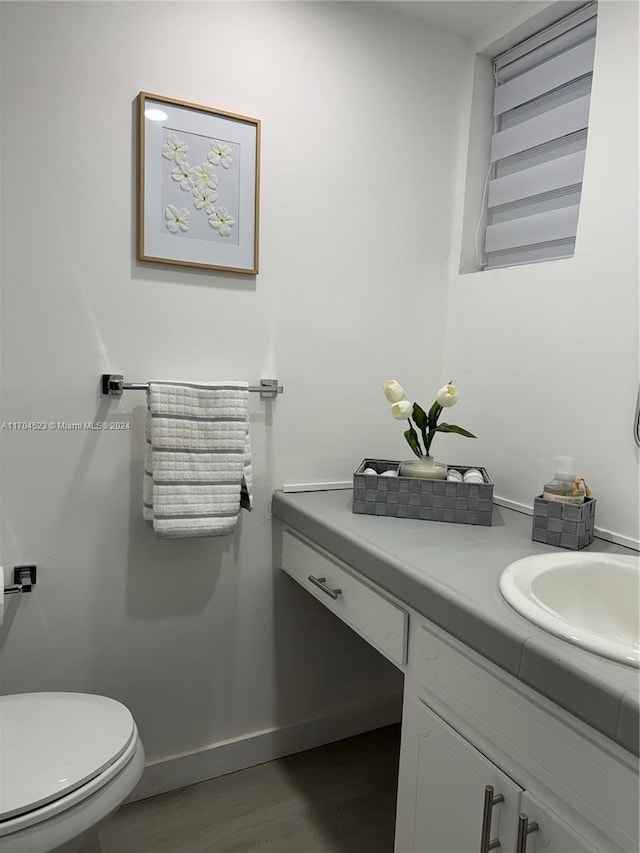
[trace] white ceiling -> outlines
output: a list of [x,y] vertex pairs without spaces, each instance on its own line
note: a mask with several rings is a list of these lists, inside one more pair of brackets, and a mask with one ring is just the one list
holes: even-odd
[[385,5],[396,10],[433,23],[465,38],[471,38],[488,26],[500,19],[522,0],[386,0]]

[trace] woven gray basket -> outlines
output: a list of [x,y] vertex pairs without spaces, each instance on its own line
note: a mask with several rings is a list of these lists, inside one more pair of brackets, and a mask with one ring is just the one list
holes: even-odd
[[[465,483],[397,476],[380,476],[383,472],[391,470],[397,471],[400,463],[390,460],[364,459],[353,474],[354,492],[352,511],[357,514],[363,514],[490,526],[492,522],[493,498],[493,484],[484,468],[477,468],[483,475],[484,483]],[[450,465],[463,474],[473,466]],[[367,467],[376,470],[376,475],[363,473]]]
[[572,550],[579,550],[592,543],[594,536],[596,499],[591,497],[586,498],[584,504],[573,504],[547,500],[540,496],[534,498],[534,511],[532,529],[532,540]]

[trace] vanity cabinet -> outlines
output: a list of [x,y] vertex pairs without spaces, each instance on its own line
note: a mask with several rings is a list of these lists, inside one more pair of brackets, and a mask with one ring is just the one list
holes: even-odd
[[638,763],[634,756],[411,609],[407,603],[395,599],[318,545],[286,526],[282,532],[281,567],[298,583],[405,673],[396,827],[395,853],[485,853],[496,848],[510,853],[636,853],[638,849]]
[[395,851],[401,853],[485,853],[496,848],[517,853],[598,853],[598,851],[542,803],[527,793],[512,779],[453,729],[418,698],[410,696],[406,702],[403,717],[402,748]]
[[[401,755],[402,769],[399,782],[401,791],[397,816],[396,852],[432,851],[440,853],[457,853],[480,850],[481,830],[487,827],[489,842],[499,838],[502,849],[515,849],[514,827],[519,812],[521,789],[493,763],[489,761],[419,699],[413,695],[406,698],[404,710]],[[483,818],[484,791],[487,785],[493,788],[495,798],[504,800],[495,803]]]
[[[474,816],[476,839],[481,837],[485,787],[489,785],[505,798],[492,809],[491,839],[500,839],[501,849],[515,853],[629,853],[638,852],[638,763],[635,757],[417,614],[411,614],[408,667],[405,686],[395,853],[442,853],[426,836],[416,836],[415,826],[422,827],[420,814],[425,802],[418,792],[426,776],[433,786],[441,773],[454,773],[450,765],[458,766],[455,775],[481,778],[468,789],[464,812]],[[539,826],[518,843],[518,826],[521,814]],[[414,764],[430,738],[449,745]],[[458,853],[482,851],[478,840],[471,847],[450,848]],[[461,759],[452,760],[454,742]],[[454,832],[455,822],[445,832]]]

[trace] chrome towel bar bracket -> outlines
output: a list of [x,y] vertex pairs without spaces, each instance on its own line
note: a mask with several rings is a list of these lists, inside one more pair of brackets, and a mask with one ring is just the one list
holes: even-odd
[[[147,390],[149,387],[149,383],[125,383],[122,374],[102,374],[102,394],[105,395],[118,397],[122,396],[124,390]],[[249,386],[249,392],[255,392],[259,393],[262,399],[272,399],[283,393],[283,386],[278,384],[278,379],[266,379],[262,378],[259,386]]]
[[4,595],[31,592],[32,588],[36,583],[37,573],[37,567],[34,565],[18,566],[14,567],[13,576],[14,583],[8,586],[4,586]]

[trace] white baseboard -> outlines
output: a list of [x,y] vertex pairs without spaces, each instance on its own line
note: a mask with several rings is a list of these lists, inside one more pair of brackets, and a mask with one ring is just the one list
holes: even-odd
[[311,483],[305,483],[283,484],[282,489],[283,493],[290,493],[316,491],[349,490],[353,488],[353,480],[348,481],[319,482]]
[[200,749],[153,761],[146,765],[142,778],[125,802],[133,802],[312,748],[399,722],[402,714],[402,693],[396,693],[343,709],[328,716],[310,719],[283,727],[274,727],[232,739],[210,744]]

